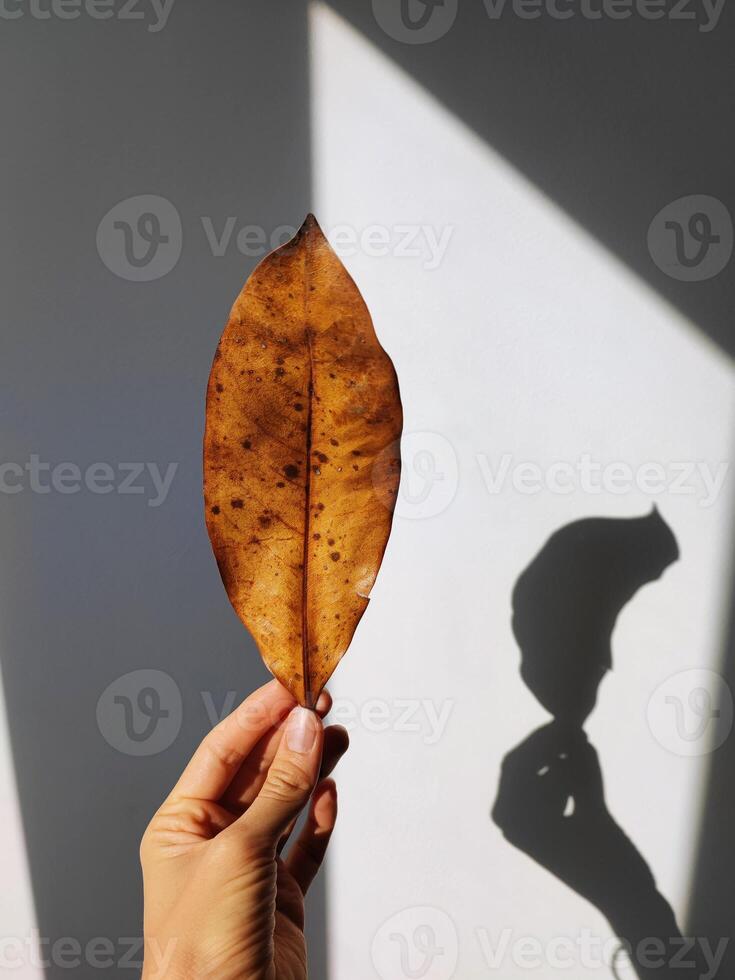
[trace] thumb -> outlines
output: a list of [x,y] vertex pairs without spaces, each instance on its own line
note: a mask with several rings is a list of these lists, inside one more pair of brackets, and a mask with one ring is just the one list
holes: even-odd
[[308,802],[318,781],[323,747],[323,724],[316,712],[302,707],[296,707],[289,713],[278,749],[269,769],[267,777],[256,799],[234,826],[251,842],[275,848],[282,836]]

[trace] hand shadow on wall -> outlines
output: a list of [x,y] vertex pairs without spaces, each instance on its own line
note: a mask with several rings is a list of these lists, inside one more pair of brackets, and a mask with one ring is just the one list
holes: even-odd
[[[630,960],[640,980],[714,976],[697,958],[700,952],[687,949],[669,904],[658,891],[647,862],[607,810],[599,760],[582,727],[596,703],[599,684],[612,666],[611,637],[618,614],[641,586],[657,579],[680,556],[675,536],[655,507],[649,515],[629,520],[594,518],[572,523],[555,532],[517,581],[513,595],[513,630],[521,651],[521,677],[540,703],[555,717],[553,721],[533,733],[505,757],[492,818],[509,841],[597,907],[632,954]],[[643,940],[655,943],[644,955],[640,956]],[[618,960],[612,971],[618,975],[624,964]]]

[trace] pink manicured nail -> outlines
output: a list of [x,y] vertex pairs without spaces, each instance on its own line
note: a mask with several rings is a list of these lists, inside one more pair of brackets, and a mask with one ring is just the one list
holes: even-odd
[[308,753],[313,747],[317,733],[317,716],[313,711],[299,706],[292,711],[288,718],[286,732],[287,747],[292,751],[304,754]]

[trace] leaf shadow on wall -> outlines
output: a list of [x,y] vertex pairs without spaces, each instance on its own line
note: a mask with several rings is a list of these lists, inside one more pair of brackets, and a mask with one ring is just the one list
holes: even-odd
[[[594,905],[604,915],[621,941],[620,958],[612,964],[615,975],[631,964],[640,979],[712,975],[698,962],[699,952],[687,950],[669,903],[659,892],[647,862],[607,809],[600,761],[582,726],[595,706],[600,682],[612,666],[611,635],[620,611],[642,586],[657,579],[680,556],[675,536],[656,508],[648,516],[632,519],[584,519],[558,529],[519,577],[513,593],[513,631],[521,651],[521,677],[539,702],[555,717],[553,721],[537,730],[505,756],[492,817],[506,839]],[[656,953],[641,955],[643,940],[656,943]],[[689,968],[677,963],[677,958],[690,962]]]

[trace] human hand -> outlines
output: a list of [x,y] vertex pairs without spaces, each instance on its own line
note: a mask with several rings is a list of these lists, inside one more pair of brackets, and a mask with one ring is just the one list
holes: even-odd
[[[328,694],[322,693],[315,712],[296,706],[292,696],[275,680],[258,690],[207,735],[171,793],[150,822],[140,845],[143,871],[145,958],[142,980],[305,980],[307,974],[304,923],[304,896],[322,862],[338,814],[335,782],[327,778],[348,747],[348,733],[340,726],[323,727],[321,719],[332,705]],[[286,858],[280,855],[299,815],[311,798],[306,823]]]

